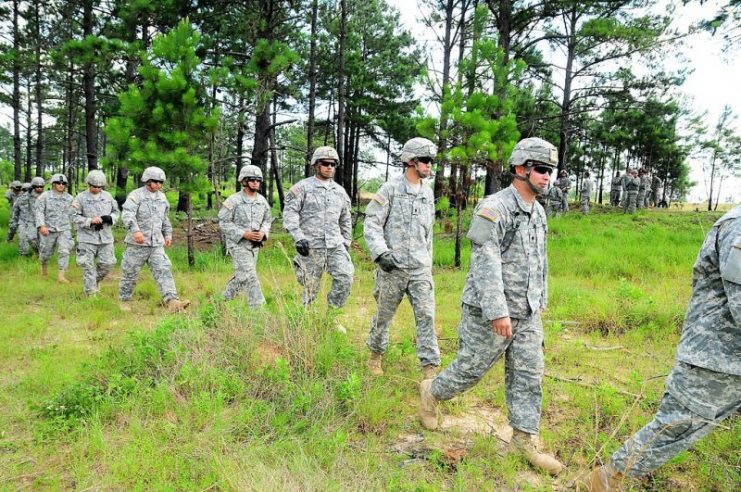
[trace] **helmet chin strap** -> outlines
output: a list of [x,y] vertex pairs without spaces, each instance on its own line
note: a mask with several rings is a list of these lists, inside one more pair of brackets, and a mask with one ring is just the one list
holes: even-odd
[[537,195],[544,195],[547,191],[534,185],[530,180],[531,168],[527,166],[526,171],[526,176],[521,176],[515,173],[513,178],[519,180],[524,181],[528,184],[531,190]]

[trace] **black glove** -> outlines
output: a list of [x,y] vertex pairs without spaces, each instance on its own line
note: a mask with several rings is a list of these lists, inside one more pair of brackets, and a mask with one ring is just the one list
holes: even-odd
[[101,231],[103,228],[103,224],[101,223],[99,224],[92,224],[91,227],[96,231]]
[[375,262],[377,263],[382,270],[388,273],[398,268],[397,264],[393,258],[392,253],[387,251],[376,258]]
[[104,224],[113,225],[113,221],[112,216],[108,215],[103,215],[105,216],[101,216],[102,223]]
[[16,233],[16,229],[11,228],[11,229],[8,230],[7,237],[7,242],[12,242],[13,239]]
[[295,243],[295,247],[298,253],[302,256],[308,256],[309,254],[309,244],[307,240],[303,239],[301,240],[300,240]]

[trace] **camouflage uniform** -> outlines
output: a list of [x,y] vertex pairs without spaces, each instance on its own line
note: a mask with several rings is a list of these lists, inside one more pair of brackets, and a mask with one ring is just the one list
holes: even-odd
[[693,271],[693,290],[677,352],[677,361],[667,381],[664,395],[657,413],[653,420],[623,445],[611,458],[611,465],[616,471],[632,476],[642,476],[652,471],[705,436],[725,418],[741,407],[741,299],[741,206],[737,206],[717,221],[707,236],[695,263]]
[[568,212],[568,192],[571,185],[568,176],[558,178],[554,183],[554,186],[558,187],[562,193],[562,203],[561,210],[564,212]]
[[[547,296],[546,218],[543,208],[537,203],[527,204],[513,185],[484,199],[476,208],[467,237],[472,240],[471,262],[462,297],[463,310],[459,330],[459,350],[456,358],[431,384],[430,391],[438,400],[447,400],[475,385],[501,356],[505,354],[505,385],[510,424],[514,428],[532,434],[538,434],[540,422],[544,367],[543,350],[543,328],[539,312],[545,308]],[[492,320],[510,316],[512,323],[513,337],[508,339],[497,334],[492,330]]]
[[623,179],[622,177],[617,176],[612,178],[611,184],[610,197],[610,201],[611,205],[615,207],[619,206],[620,202],[621,193],[622,189]]
[[90,295],[97,292],[99,282],[106,277],[116,262],[114,247],[113,225],[105,224],[92,224],[91,219],[104,216],[110,216],[114,225],[117,221],[120,214],[118,204],[109,192],[102,190],[96,195],[87,190],[78,194],[72,204],[76,214],[73,220],[77,230],[77,265],[82,268],[83,287],[84,293]]
[[9,221],[7,234],[6,238],[8,242],[12,241],[17,231],[18,225],[18,219],[13,216],[17,213],[14,207],[15,203],[25,191],[14,192],[13,188],[17,188],[22,186],[20,182],[14,180],[11,184],[11,189],[7,190],[6,195],[5,195],[9,202]]
[[302,301],[307,306],[315,300],[320,284],[322,274],[326,270],[333,279],[332,286],[327,298],[329,306],[337,308],[342,307],[348,299],[353,281],[354,269],[349,253],[352,236],[352,225],[350,209],[350,200],[344,189],[333,180],[323,181],[315,177],[311,177],[302,180],[292,187],[286,197],[284,212],[284,227],[291,235],[294,241],[308,240],[310,251],[308,257],[297,254],[293,261],[294,268],[298,282],[304,287]]
[[370,350],[377,354],[384,354],[389,344],[389,328],[393,317],[403,297],[407,295],[413,309],[416,323],[416,352],[422,366],[438,366],[440,362],[440,353],[434,328],[435,306],[432,261],[433,232],[435,208],[433,191],[422,183],[417,191],[403,175],[384,184],[367,206],[364,224],[364,236],[373,261],[386,252],[391,252],[397,268],[389,272],[378,269],[375,273],[373,294],[377,304],[377,311],[371,321],[369,336],[366,343]]
[[549,217],[561,215],[560,214],[562,207],[563,198],[563,194],[560,189],[555,185],[550,187],[547,196],[547,203],[546,212]]
[[659,202],[660,191],[662,183],[662,180],[658,176],[654,175],[651,180],[651,185],[650,190],[651,188],[650,196],[649,205],[657,206]]
[[624,213],[635,213],[636,211],[640,183],[640,179],[627,174],[623,176],[622,185],[625,192],[623,205]]
[[648,191],[650,188],[651,181],[650,177],[646,174],[638,177],[639,181],[639,185],[637,199],[637,208],[641,209],[646,207],[647,197]]
[[[178,298],[177,292],[172,274],[171,263],[164,249],[164,242],[172,239],[172,227],[168,215],[170,207],[165,194],[160,191],[150,192],[145,186],[132,191],[128,196],[122,208],[122,220],[128,232],[124,240],[127,246],[122,259],[122,276],[119,288],[119,296],[121,301],[128,301],[131,297],[140,271],[143,265],[148,264],[165,303]],[[143,232],[145,239],[144,244],[137,244],[132,237],[136,231]]]
[[34,209],[38,197],[43,193],[30,189],[19,197],[14,204],[13,211],[11,218],[10,228],[14,230],[18,229],[19,247],[19,254],[24,255],[32,254],[33,251],[39,252],[39,234],[36,225],[36,219]]
[[589,213],[591,195],[593,191],[593,184],[589,177],[585,177],[582,182],[582,187],[580,191],[581,207],[582,213],[587,214]]
[[58,269],[63,272],[67,269],[71,250],[74,246],[71,230],[71,221],[74,216],[75,212],[72,206],[73,197],[65,191],[61,193],[49,189],[40,195],[34,207],[35,220],[37,229],[43,226],[48,228],[50,233],[46,236],[40,235],[39,252],[39,258],[42,264],[46,264],[53,253],[56,245],[58,252]]
[[235,273],[226,286],[223,295],[225,299],[232,299],[241,291],[245,291],[250,307],[256,307],[265,303],[256,269],[256,262],[260,246],[244,239],[243,234],[247,231],[262,231],[266,240],[270,231],[272,219],[270,207],[266,199],[258,193],[252,199],[244,192],[238,192],[227,198],[218,214],[220,228],[226,239],[227,249],[232,258]]

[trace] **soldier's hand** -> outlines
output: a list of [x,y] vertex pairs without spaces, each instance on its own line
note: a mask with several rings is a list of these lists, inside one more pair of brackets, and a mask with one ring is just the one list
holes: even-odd
[[255,241],[257,240],[255,237],[255,232],[253,231],[245,231],[242,236],[245,240],[251,241]]
[[393,257],[391,252],[387,251],[377,257],[375,261],[384,272],[390,272],[398,268],[398,267]]
[[100,217],[94,217],[92,218],[91,219],[91,225],[98,225],[102,223],[102,218]]
[[297,252],[302,256],[308,256],[309,254],[309,244],[307,240],[303,239],[296,242],[295,245]]
[[138,231],[133,234],[133,240],[138,244],[144,244],[145,240],[145,236],[144,235],[141,231]]
[[172,245],[172,239],[170,238],[165,238],[164,243],[165,247],[169,247],[168,248]]
[[506,338],[512,338],[512,326],[510,317],[504,317],[492,321],[492,328],[495,333]]
[[39,229],[39,233],[44,236],[48,236],[49,234],[49,229],[45,226],[40,226]]

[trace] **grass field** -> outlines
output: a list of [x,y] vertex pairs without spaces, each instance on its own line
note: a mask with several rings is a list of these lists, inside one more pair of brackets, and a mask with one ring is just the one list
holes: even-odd
[[[546,350],[542,441],[568,468],[557,480],[531,470],[523,459],[503,453],[507,434],[502,362],[480,384],[461,397],[441,405],[448,426],[441,432],[424,432],[416,419],[419,372],[414,351],[413,317],[408,303],[404,301],[392,327],[392,345],[384,360],[386,375],[375,379],[365,369],[364,337],[376,304],[371,295],[373,268],[361,241],[352,246],[357,275],[350,300],[340,317],[349,334],[336,334],[324,300],[308,311],[298,306],[300,291],[289,266],[294,247],[278,225],[257,267],[268,302],[266,310],[250,311],[242,299],[226,303],[216,300],[231,274],[231,263],[217,251],[198,253],[196,268],[188,270],[183,245],[171,249],[178,289],[194,304],[186,315],[165,316],[149,271],[144,270],[136,290],[131,314],[118,309],[116,279],[106,282],[98,299],[83,298],[80,269],[70,268],[71,285],[56,285],[53,265],[48,279],[39,277],[38,260],[17,257],[17,245],[0,244],[3,291],[0,310],[0,489],[172,490],[571,490],[577,477],[605,458],[655,413],[674,354],[690,290],[691,267],[704,235],[720,213],[648,211],[630,217],[598,210],[587,218],[575,213],[549,221],[549,308],[545,314]],[[625,483],[627,490],[732,491],[741,485],[741,419],[733,417],[692,450],[683,453],[648,478]],[[455,356],[464,270],[453,269],[453,238],[440,231],[435,244],[436,325],[446,366]],[[7,206],[0,210],[0,224],[7,224]]]

